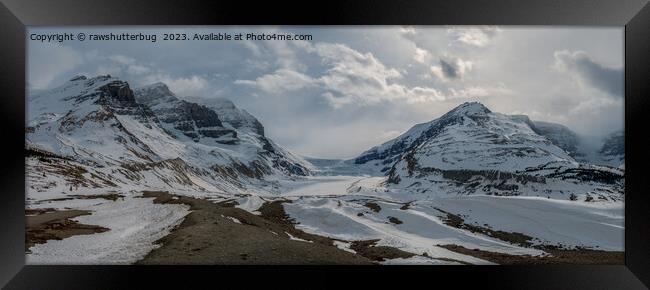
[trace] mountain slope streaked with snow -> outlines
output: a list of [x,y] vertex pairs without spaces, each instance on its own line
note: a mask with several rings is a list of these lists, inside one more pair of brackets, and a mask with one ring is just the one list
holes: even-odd
[[[462,104],[439,118],[416,126],[394,139],[361,154],[353,161],[363,167],[372,167],[388,176],[387,182],[397,189],[429,194],[474,194],[523,195],[565,199],[621,199],[623,194],[624,172],[619,169],[580,163],[573,158],[570,153],[557,145],[566,140],[559,138],[569,133],[565,130],[558,133],[556,127],[543,122],[540,129],[524,115],[509,116],[493,112],[481,104],[475,102]],[[545,131],[551,138],[541,135]]]
[[[159,83],[133,91],[127,82],[108,76],[100,76],[89,79],[80,75],[59,87],[30,96],[28,102],[28,123],[26,138],[28,156],[34,157],[27,161],[29,184],[38,191],[67,191],[100,185],[111,188],[180,189],[187,191],[226,192],[245,192],[268,179],[274,179],[286,175],[309,175],[309,163],[287,152],[257,131],[240,130],[221,121],[215,111],[205,106],[178,99],[164,84]],[[38,178],[42,171],[49,172],[48,179]],[[236,116],[230,116],[228,124],[235,123]],[[247,115],[243,122],[250,122],[252,116]],[[231,105],[230,110],[240,110]]]

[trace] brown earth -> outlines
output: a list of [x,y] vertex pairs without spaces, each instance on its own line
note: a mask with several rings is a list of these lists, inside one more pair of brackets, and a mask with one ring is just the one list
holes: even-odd
[[[288,216],[284,210],[283,203],[291,201],[281,200],[267,202],[260,207],[258,216],[236,207],[237,201],[229,200],[216,203],[211,201],[183,196],[177,196],[164,192],[144,191],[142,197],[153,198],[153,203],[164,204],[185,204],[190,206],[191,213],[186,216],[183,222],[168,235],[157,242],[161,246],[151,252],[136,264],[375,264],[386,259],[411,257],[415,255],[395,248],[375,245],[376,241],[362,241],[352,242],[352,247],[358,251],[358,255],[337,248],[333,243],[334,239],[304,232],[295,228],[295,221]],[[57,210],[50,208],[44,209],[26,209],[27,226],[26,241],[26,251],[35,244],[44,243],[48,240],[60,240],[71,236],[103,232],[109,229],[93,225],[85,225],[73,220],[74,217],[91,214],[88,210]],[[59,200],[100,198],[115,200],[124,196],[111,193],[102,195],[70,196]],[[306,241],[292,240],[289,235],[293,237]]]
[[375,212],[380,212],[381,208],[377,203],[371,202],[367,202],[363,205],[369,208]]
[[[259,216],[235,207],[236,201],[228,200],[217,203],[207,200],[173,195],[166,192],[144,191],[142,197],[154,198],[153,202],[163,204],[185,204],[190,206],[191,213],[186,216],[183,222],[168,235],[156,242],[161,245],[136,264],[373,264],[390,259],[412,257],[416,255],[396,248],[376,245],[378,240],[351,241],[350,247],[356,254],[339,249],[333,243],[334,239],[303,232],[295,227],[296,222],[285,213],[283,205],[292,201],[280,200],[265,202],[259,210]],[[547,256],[512,255],[467,248],[451,244],[439,246],[458,253],[472,256],[499,264],[624,264],[624,253],[580,248],[566,249],[551,246],[531,246],[548,252]],[[26,251],[33,246],[51,239],[58,240],[72,236],[103,232],[109,229],[93,225],[81,224],[71,218],[91,214],[83,210],[58,210],[48,209],[26,209]],[[461,216],[437,209],[446,215],[443,219],[445,224],[461,229],[485,235],[530,248],[532,238],[523,234],[492,230],[487,226],[467,224]],[[100,198],[115,200],[123,196],[113,193],[103,195],[77,196],[73,198]],[[382,209],[375,203],[369,202],[365,206],[377,212]],[[290,236],[303,240],[291,240]],[[395,218],[392,223],[402,222]]]
[[[233,206],[235,202],[231,201],[216,203],[210,201],[183,196],[175,196],[165,192],[143,192],[144,197],[155,197],[154,203],[176,203],[189,205],[191,213],[187,215],[182,223],[168,235],[157,242],[162,245],[151,252],[136,264],[373,264],[372,260],[337,248],[329,238],[306,233],[295,228],[294,223],[286,216],[282,204],[284,200],[265,203],[259,210],[262,214],[258,216]],[[308,241],[291,240],[287,233],[294,237]],[[235,222],[232,218],[237,219],[240,223]]]
[[384,246],[376,246],[376,243],[380,240],[376,239],[377,240],[369,240],[353,241],[349,247],[360,255],[374,261],[383,261],[387,259],[404,258],[409,258],[417,255],[396,248]]
[[512,255],[501,253],[485,251],[477,249],[470,249],[457,245],[451,244],[449,245],[437,245],[439,246],[458,253],[471,256],[503,265],[523,265],[546,264],[588,264],[611,265],[620,265],[624,264],[624,252],[606,251],[586,249],[560,249],[549,247],[545,247],[542,249],[550,255],[546,256]]
[[[92,214],[90,211],[80,210],[58,210],[51,208],[45,208],[41,209],[25,209],[26,219],[26,229],[25,250],[28,252],[31,247],[35,245],[44,243],[48,240],[59,240],[76,235],[84,235],[108,231],[110,229],[98,226],[82,224],[71,219],[75,217]],[[44,200],[41,202],[50,201],[60,201],[76,199],[104,199],[114,201],[125,196],[115,193],[106,193],[108,194],[84,195],[70,195],[66,197]]]
[[82,224],[71,219],[79,216],[92,214],[88,211],[78,210],[31,209],[26,209],[26,228],[25,251],[28,251],[33,245],[44,243],[48,240],[59,240],[76,235],[83,235],[104,232],[110,230],[99,226]]
[[46,199],[39,201],[39,203],[55,201],[61,201],[77,199],[104,199],[108,200],[115,201],[120,198],[122,198],[125,196],[115,193],[106,193],[106,194],[84,195],[68,195],[65,197],[60,198]]
[[530,247],[532,243],[533,237],[528,236],[522,233],[514,232],[509,232],[498,230],[494,230],[486,226],[481,226],[465,223],[464,219],[458,215],[453,214],[438,208],[434,208],[447,216],[442,218],[443,223],[450,226],[461,229],[469,231],[473,233],[477,233],[489,236],[495,238],[517,245],[524,247]]
[[464,219],[458,215],[453,214],[437,208],[435,209],[447,215],[443,219],[444,224],[475,233],[482,234],[520,246],[539,249],[549,254],[548,256],[512,255],[502,253],[485,251],[477,249],[468,249],[458,245],[437,245],[449,250],[497,263],[509,265],[514,264],[624,264],[624,252],[618,251],[605,251],[581,248],[569,249],[564,249],[556,246],[544,245],[532,245],[533,238],[522,233],[494,230],[486,226],[481,226],[465,223]]
[[396,224],[402,224],[403,222],[397,218],[395,217],[389,216],[388,218],[391,223]]

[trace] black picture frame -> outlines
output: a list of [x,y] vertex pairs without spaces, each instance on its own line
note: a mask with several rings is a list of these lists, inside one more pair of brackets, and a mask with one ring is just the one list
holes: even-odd
[[[253,282],[283,286],[319,287],[342,284],[351,285],[394,280],[401,288],[418,285],[451,285],[455,287],[471,285],[503,289],[644,289],[650,285],[650,191],[645,179],[645,166],[649,161],[647,152],[650,145],[645,112],[650,108],[650,5],[647,0],[569,0],[413,1],[348,1],[298,2],[200,1],[147,0],[143,1],[2,0],[0,7],[0,122],[2,129],[0,208],[1,235],[0,242],[0,285],[10,289],[110,289],[160,285],[192,288],[206,282],[212,288],[220,287],[228,280],[250,286]],[[24,152],[26,26],[33,25],[227,25],[232,24],[287,25],[563,25],[576,26],[625,26],[625,122],[626,138],[625,265],[461,266],[397,267],[200,266],[25,266],[24,240],[25,220],[25,167]],[[296,278],[308,278],[307,284],[297,282]]]

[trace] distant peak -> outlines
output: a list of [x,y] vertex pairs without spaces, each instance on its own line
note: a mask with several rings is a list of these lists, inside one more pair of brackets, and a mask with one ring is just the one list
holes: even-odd
[[479,114],[484,113],[491,113],[491,111],[485,106],[482,103],[474,101],[476,102],[466,102],[458,106],[450,112],[461,113]]
[[465,102],[458,107],[469,108],[477,108],[484,109],[488,110],[486,109],[488,108],[481,103],[477,101],[474,101],[470,102]]

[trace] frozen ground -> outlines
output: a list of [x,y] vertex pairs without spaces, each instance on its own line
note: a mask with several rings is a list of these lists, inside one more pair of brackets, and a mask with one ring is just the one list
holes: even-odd
[[130,264],[142,258],[155,247],[154,242],[168,234],[189,212],[188,206],[177,204],[154,204],[151,198],[143,198],[129,194],[115,201],[100,199],[80,199],[41,203],[38,207],[45,207],[58,209],[71,208],[89,210],[92,214],[73,218],[81,224],[96,225],[110,229],[109,231],[87,235],[79,235],[66,238],[62,240],[50,240],[45,243],[33,246],[26,258],[28,264]]
[[[427,253],[429,257],[451,259],[464,262],[484,264],[488,262],[449,251],[436,245],[456,244],[468,248],[517,255],[545,255],[541,250],[518,246],[495,238],[446,225],[443,221],[447,212],[460,216],[469,224],[509,232],[518,232],[534,238],[533,244],[555,245],[567,248],[582,247],[613,251],[623,251],[624,223],[623,202],[605,202],[593,203],[530,197],[503,197],[480,195],[450,196],[422,199],[422,195],[392,192],[380,185],[382,177],[328,176],[324,177],[314,177],[301,181],[299,187],[293,187],[283,196],[293,201],[284,205],[286,212],[299,223],[298,228],[308,232],[348,241],[359,240],[380,239],[379,245],[391,246],[417,254]],[[364,205],[369,202],[377,204],[381,209],[377,212]],[[387,263],[409,262],[420,263],[428,261],[416,258],[412,261],[392,261]],[[390,217],[398,219],[398,223],[391,222]]]
[[[394,247],[418,255],[410,258],[387,260],[383,264],[492,264],[487,261],[448,250],[439,246],[453,244],[467,248],[517,255],[547,255],[538,249],[516,245],[484,234],[474,233],[445,224],[447,212],[462,217],[465,223],[495,230],[521,233],[534,238],[533,244],[556,245],[569,248],[576,247],[614,251],[623,251],[624,223],[623,202],[584,202],[520,196],[504,197],[481,195],[444,195],[428,197],[421,194],[390,190],[383,185],[384,177],[350,176],[314,176],[306,178],[277,181],[277,194],[250,192],[250,196],[235,197],[239,207],[255,214],[266,201],[277,199],[289,199],[291,203],[284,203],[285,212],[298,223],[297,228],[307,232],[337,239],[336,246],[350,252],[349,241],[379,239],[377,245]],[[81,223],[109,228],[107,232],[69,237],[59,241],[53,240],[32,247],[27,259],[28,264],[126,264],[135,262],[155,247],[154,242],[165,235],[189,213],[187,206],[175,204],[154,204],[150,198],[141,198],[137,192],[132,192],[115,201],[100,199],[44,200],[62,196],[43,193],[30,194],[29,208],[44,208],[89,210],[93,214],[74,218]],[[182,194],[206,198],[210,193],[176,192]],[[223,193],[214,194],[211,199],[221,201],[229,197]],[[374,209],[369,204],[378,205]]]

